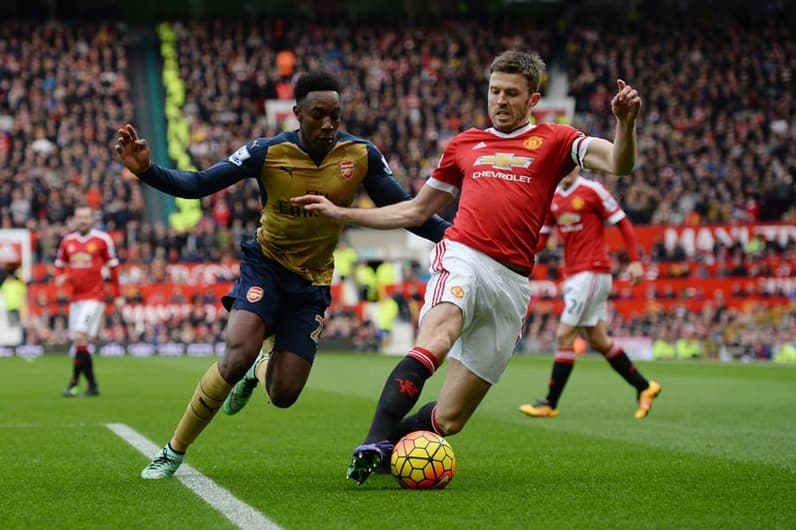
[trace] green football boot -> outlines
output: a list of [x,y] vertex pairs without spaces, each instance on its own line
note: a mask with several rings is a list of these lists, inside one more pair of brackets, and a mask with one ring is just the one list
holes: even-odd
[[146,479],[159,479],[172,477],[184,460],[184,454],[177,453],[171,449],[167,443],[161,450],[142,471],[140,477]]
[[244,408],[250,399],[259,382],[256,377],[255,370],[259,363],[268,360],[268,354],[260,353],[255,361],[247,371],[243,378],[235,384],[223,404],[223,412],[228,415],[234,415]]

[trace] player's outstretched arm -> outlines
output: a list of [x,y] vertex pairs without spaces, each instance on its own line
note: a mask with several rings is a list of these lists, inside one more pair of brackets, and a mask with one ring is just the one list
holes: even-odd
[[584,166],[590,170],[618,175],[628,174],[633,169],[636,159],[636,121],[641,108],[641,98],[637,91],[621,79],[617,79],[617,86],[618,90],[611,102],[612,111],[617,121],[614,142],[595,137],[589,145],[587,153],[584,159]]
[[317,195],[305,195],[290,199],[293,204],[302,206],[306,210],[343,223],[378,229],[385,229],[402,228],[421,225],[438,210],[450,201],[451,197],[447,192],[440,191],[428,186],[423,186],[417,196],[409,200],[377,208],[348,208],[339,206],[331,202],[325,197]]
[[[364,188],[377,207],[381,207],[413,199],[411,195],[405,190],[391,174],[382,173],[368,176],[363,182]],[[435,213],[421,225],[406,228],[411,232],[430,241],[437,242],[441,240],[447,228],[452,224]]]
[[128,124],[118,130],[118,136],[115,148],[125,167],[143,181],[159,190],[174,196],[186,198],[199,198],[214,193],[250,176],[240,166],[228,161],[222,161],[204,170],[196,172],[175,170],[164,168],[151,162],[149,149],[146,140],[139,138],[136,130],[132,125]]

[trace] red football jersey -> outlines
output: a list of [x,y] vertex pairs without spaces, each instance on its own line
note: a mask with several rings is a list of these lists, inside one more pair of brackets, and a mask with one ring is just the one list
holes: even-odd
[[102,274],[103,265],[113,268],[119,265],[113,241],[107,233],[93,229],[85,235],[75,232],[69,234],[64,237],[58,249],[55,264],[59,274],[63,269],[67,270],[68,280],[72,287],[72,301],[91,300],[97,300],[104,301],[104,280]]
[[534,249],[555,189],[560,180],[577,165],[581,165],[590,138],[580,131],[570,126],[546,123],[538,125],[529,125],[511,133],[503,133],[492,128],[485,130],[471,129],[459,134],[452,139],[427,184],[435,188],[455,194],[462,192],[453,226],[446,231],[446,238],[457,241],[497,259],[532,270],[534,260]]
[[605,223],[615,224],[624,218],[625,214],[613,196],[599,183],[579,176],[568,189],[557,188],[554,195],[548,217],[541,232],[550,232],[557,227],[559,235],[563,242],[565,257],[564,273],[568,276],[585,271],[605,273],[610,271],[610,261],[607,253],[604,230]]

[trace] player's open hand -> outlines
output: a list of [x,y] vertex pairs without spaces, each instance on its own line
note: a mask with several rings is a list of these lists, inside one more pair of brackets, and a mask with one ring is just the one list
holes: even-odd
[[616,95],[612,98],[611,103],[612,111],[618,120],[623,121],[634,121],[637,117],[640,111],[641,105],[641,98],[636,90],[626,83],[621,79],[617,79],[617,86],[618,90]]
[[127,124],[118,130],[118,137],[115,149],[126,168],[134,174],[139,174],[144,172],[151,166],[150,151],[145,139],[139,139],[137,132],[131,124]]
[[627,271],[631,285],[636,285],[640,284],[643,279],[644,275],[644,271],[641,262],[637,261],[633,261],[627,266]]
[[306,211],[310,211],[322,216],[337,220],[339,220],[341,215],[341,209],[327,198],[321,195],[306,194],[306,195],[291,198],[291,203],[298,206],[302,206]]

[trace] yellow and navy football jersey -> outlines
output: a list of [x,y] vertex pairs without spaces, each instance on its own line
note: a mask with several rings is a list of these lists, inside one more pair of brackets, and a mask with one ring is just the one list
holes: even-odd
[[[226,159],[203,171],[193,172],[166,169],[155,165],[139,177],[149,184],[169,194],[184,197],[201,197],[223,189],[245,178],[257,179],[261,193],[263,207],[256,238],[265,256],[318,285],[330,285],[333,274],[333,253],[343,228],[343,224],[319,216],[291,204],[289,198],[307,194],[322,194],[337,205],[351,206],[361,184],[378,207],[409,199],[409,195],[394,178],[385,158],[372,143],[347,133],[338,132],[334,146],[318,161],[299,146],[298,131],[291,131],[269,138],[257,138],[247,143]],[[412,232],[437,242],[450,224],[436,216]]]

